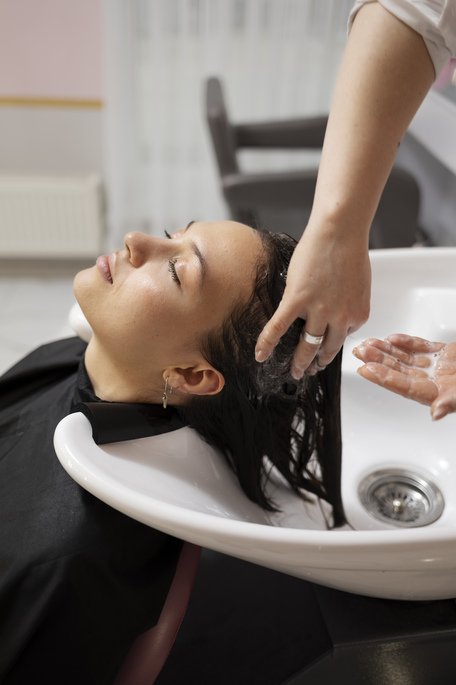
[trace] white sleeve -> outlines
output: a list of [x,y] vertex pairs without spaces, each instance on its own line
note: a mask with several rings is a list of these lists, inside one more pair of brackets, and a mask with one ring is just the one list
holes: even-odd
[[437,75],[449,59],[456,56],[456,0],[357,0],[351,10],[348,22],[348,30],[350,30],[357,12],[364,4],[377,1],[388,11],[422,36],[430,55]]

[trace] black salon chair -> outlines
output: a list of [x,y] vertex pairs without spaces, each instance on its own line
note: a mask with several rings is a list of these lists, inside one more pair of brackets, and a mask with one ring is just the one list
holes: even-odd
[[[242,170],[238,160],[240,151],[245,149],[282,150],[289,149],[314,150],[322,147],[327,121],[327,116],[255,123],[232,123],[228,115],[222,85],[218,78],[212,77],[206,81],[206,115],[221,182],[221,188],[232,218],[254,226],[276,231],[284,231],[299,239],[310,215],[317,175],[317,168],[302,170],[285,170],[270,172],[246,172]],[[408,172],[396,166],[392,171],[383,193],[370,233],[370,248],[409,247],[417,241],[420,192],[416,179]]]

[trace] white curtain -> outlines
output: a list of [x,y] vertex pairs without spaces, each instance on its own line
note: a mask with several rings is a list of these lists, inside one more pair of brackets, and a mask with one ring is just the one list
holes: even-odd
[[[231,118],[235,121],[248,121],[327,113],[337,68],[346,38],[346,23],[352,0],[104,0],[106,61],[105,162],[108,207],[109,245],[116,245],[127,230],[138,229],[158,234],[165,229],[173,229],[193,219],[209,220],[227,217],[227,212],[219,190],[217,174],[207,133],[203,105],[204,82],[208,76],[216,75],[222,78]],[[242,167],[249,170],[279,167],[301,167],[310,161],[303,153],[290,152],[262,153],[244,153]]]

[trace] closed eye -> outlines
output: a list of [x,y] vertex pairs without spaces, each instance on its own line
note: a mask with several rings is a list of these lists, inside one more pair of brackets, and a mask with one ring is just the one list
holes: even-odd
[[177,260],[178,259],[173,259],[168,261],[168,269],[171,274],[173,280],[181,287],[181,283],[176,271],[175,264]]
[[[200,287],[202,287],[205,275],[207,271],[207,262],[197,245],[192,241],[190,241],[190,247],[197,258],[199,262],[200,270]],[[168,261],[168,269],[176,283],[181,287],[181,283],[176,271],[175,265],[178,259],[176,258]],[[173,236],[164,228],[164,234],[167,239],[173,239]],[[193,224],[197,223],[194,221],[190,221],[184,230],[184,234]],[[181,232],[175,236],[181,235]]]
[[[180,288],[181,284],[181,283],[176,270],[175,266],[177,259],[172,259],[168,261],[168,270],[171,274],[172,278],[179,286]],[[165,228],[164,233],[167,239],[172,239],[172,237]]]

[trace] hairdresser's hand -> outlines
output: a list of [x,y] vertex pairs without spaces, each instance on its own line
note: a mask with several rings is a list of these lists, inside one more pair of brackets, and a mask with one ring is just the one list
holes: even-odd
[[394,334],[384,340],[368,339],[352,351],[356,357],[366,364],[357,370],[361,376],[393,392],[431,407],[432,420],[437,420],[456,410],[456,342],[446,344],[439,342],[431,342],[427,340],[402,334]]
[[342,346],[347,334],[358,329],[369,318],[371,273],[366,241],[361,234],[348,234],[339,228],[326,230],[325,226],[313,226],[309,224],[297,246],[290,262],[284,294],[277,310],[260,335],[256,347],[256,359],[262,362],[270,355],[282,336],[297,318],[305,319],[305,331],[314,336],[325,335],[322,344],[317,346],[301,339],[296,349],[291,368],[293,377],[299,380],[307,369],[309,373],[315,372],[329,364]]

